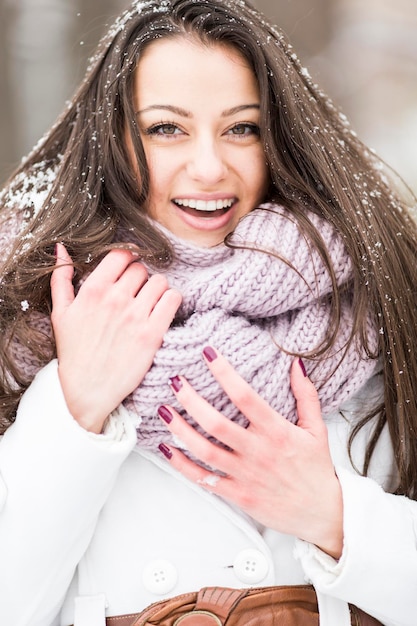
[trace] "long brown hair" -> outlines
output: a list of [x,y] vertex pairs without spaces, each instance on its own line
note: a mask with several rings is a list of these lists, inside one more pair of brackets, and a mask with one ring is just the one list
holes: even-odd
[[[360,142],[339,110],[313,83],[282,34],[262,17],[250,4],[242,0],[148,0],[137,2],[116,21],[100,44],[81,85],[64,114],[10,180],[1,196],[0,221],[21,220],[21,227],[2,269],[0,319],[2,378],[0,391],[2,430],[12,423],[22,391],[31,383],[15,365],[9,343],[14,340],[29,346],[41,366],[55,354],[53,336],[32,330],[29,317],[22,308],[22,302],[28,302],[32,311],[49,314],[51,307],[49,281],[55,242],[64,240],[81,276],[114,242],[120,228],[132,233],[148,263],[161,267],[171,262],[170,244],[151,225],[144,210],[149,188],[148,169],[136,124],[133,97],[135,68],[146,46],[164,37],[196,37],[207,45],[219,43],[235,47],[249,63],[258,80],[261,97],[261,135],[270,172],[270,188],[265,199],[277,201],[289,208],[331,269],[331,264],[319,234],[306,217],[305,206],[323,216],[341,233],[353,265],[354,322],[352,334],[372,358],[380,358],[384,381],[384,400],[357,424],[353,436],[371,417],[375,423],[365,459],[364,474],[383,426],[388,424],[399,472],[398,492],[417,498],[417,399],[413,389],[417,378],[417,361],[411,352],[416,340],[417,229],[404,201],[388,180],[385,166]],[[130,166],[124,138],[127,130],[130,134],[141,177],[139,182]],[[376,354],[369,348],[366,325],[369,315],[379,332],[379,345]],[[340,296],[335,288],[332,300],[333,318],[337,326]],[[334,334],[329,329],[327,348],[331,347]]]

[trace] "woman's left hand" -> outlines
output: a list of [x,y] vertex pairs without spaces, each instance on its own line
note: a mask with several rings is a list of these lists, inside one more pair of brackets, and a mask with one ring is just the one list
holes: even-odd
[[205,465],[221,472],[224,476],[207,470],[191,460],[178,449],[164,444],[160,447],[173,466],[189,479],[233,503],[263,525],[281,532],[293,535],[315,544],[336,559],[340,558],[343,545],[343,505],[340,485],[335,473],[328,445],[327,430],[322,418],[318,396],[313,384],[306,376],[301,362],[295,359],[291,372],[291,385],[297,404],[298,424],[294,425],[270,407],[237,373],[220,353],[210,348],[205,350],[207,364],[213,375],[236,406],[249,421],[248,427],[244,428],[227,419],[196,393],[183,377],[174,377],[172,387],[179,401],[191,417],[209,434],[226,445],[229,451],[211,442],[188,424],[172,407],[164,406],[158,411],[171,432],[179,438],[194,457],[201,460]]

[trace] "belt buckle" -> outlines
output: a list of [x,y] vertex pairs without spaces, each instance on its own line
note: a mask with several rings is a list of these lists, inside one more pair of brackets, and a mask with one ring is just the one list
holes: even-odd
[[203,610],[196,610],[194,611],[190,611],[180,617],[174,622],[173,626],[179,626],[177,625],[186,626],[223,626],[222,622],[217,615],[211,612]]

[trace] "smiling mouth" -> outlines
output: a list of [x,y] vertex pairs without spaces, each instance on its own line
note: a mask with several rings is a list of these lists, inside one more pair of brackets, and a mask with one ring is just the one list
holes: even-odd
[[213,217],[221,215],[230,210],[236,200],[233,198],[214,200],[208,200],[208,201],[197,199],[180,199],[178,198],[173,200],[173,203],[182,210],[191,215],[202,217]]

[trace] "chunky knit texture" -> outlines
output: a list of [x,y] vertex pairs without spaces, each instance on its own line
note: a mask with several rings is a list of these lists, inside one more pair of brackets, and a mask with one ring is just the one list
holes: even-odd
[[[233,235],[232,244],[248,248],[232,249],[222,244],[212,248],[200,248],[176,237],[156,223],[172,243],[176,259],[167,273],[170,285],[179,289],[184,298],[175,320],[166,335],[152,367],[141,384],[123,403],[137,421],[138,445],[156,451],[159,443],[175,443],[161,419],[156,414],[161,403],[173,406],[195,425],[176,400],[168,383],[170,378],[178,374],[184,375],[198,393],[227,417],[243,425],[248,424],[212,376],[202,356],[203,347],[210,345],[216,347],[269,404],[292,422],[296,421],[295,403],[290,388],[289,373],[294,353],[314,352],[324,339],[329,322],[331,281],[319,255],[301,233],[293,216],[283,208],[275,205],[264,205],[242,219]],[[350,280],[351,266],[341,239],[327,222],[311,213],[310,218],[322,235],[334,266],[338,286],[344,286],[340,330],[331,353],[317,359],[305,360],[309,376],[317,386],[324,414],[336,408],[363,384],[373,373],[375,362],[360,354],[355,341],[345,350],[352,324]],[[13,210],[9,218],[3,218],[0,239],[5,251],[19,232],[23,217]],[[40,367],[25,347],[15,345],[15,358],[22,371],[31,379]],[[50,320],[30,309],[30,302],[23,301],[22,307],[31,317],[32,324],[47,335],[51,333]],[[372,345],[376,346],[376,332],[369,323],[369,335]]]
[[[176,260],[167,273],[170,285],[179,289],[183,295],[183,301],[175,322],[167,333],[151,369],[138,389],[126,399],[124,404],[133,414],[142,418],[138,431],[138,445],[155,450],[160,442],[173,443],[171,435],[157,416],[157,409],[162,404],[169,404],[185,415],[168,384],[169,378],[178,374],[183,375],[203,398],[229,418],[245,426],[248,422],[238,411],[212,376],[202,356],[202,349],[208,345],[216,347],[268,403],[291,421],[296,422],[295,402],[291,392],[289,372],[294,353],[314,352],[323,341],[329,322],[331,281],[319,255],[300,232],[295,220],[284,208],[274,205],[264,205],[241,220],[233,235],[232,242],[252,249],[232,249],[222,244],[211,249],[197,247],[162,229],[173,245]],[[345,350],[351,330],[351,295],[348,288],[342,302],[342,320],[335,347],[324,358],[307,360],[306,365],[310,376],[318,387],[324,413],[337,407],[370,378],[376,363],[359,354],[355,341]],[[341,239],[327,222],[312,214],[310,218],[322,235],[334,265],[338,285],[349,285],[351,267]],[[376,334],[369,325],[369,332],[376,342]],[[184,416],[195,425],[190,416]]]

